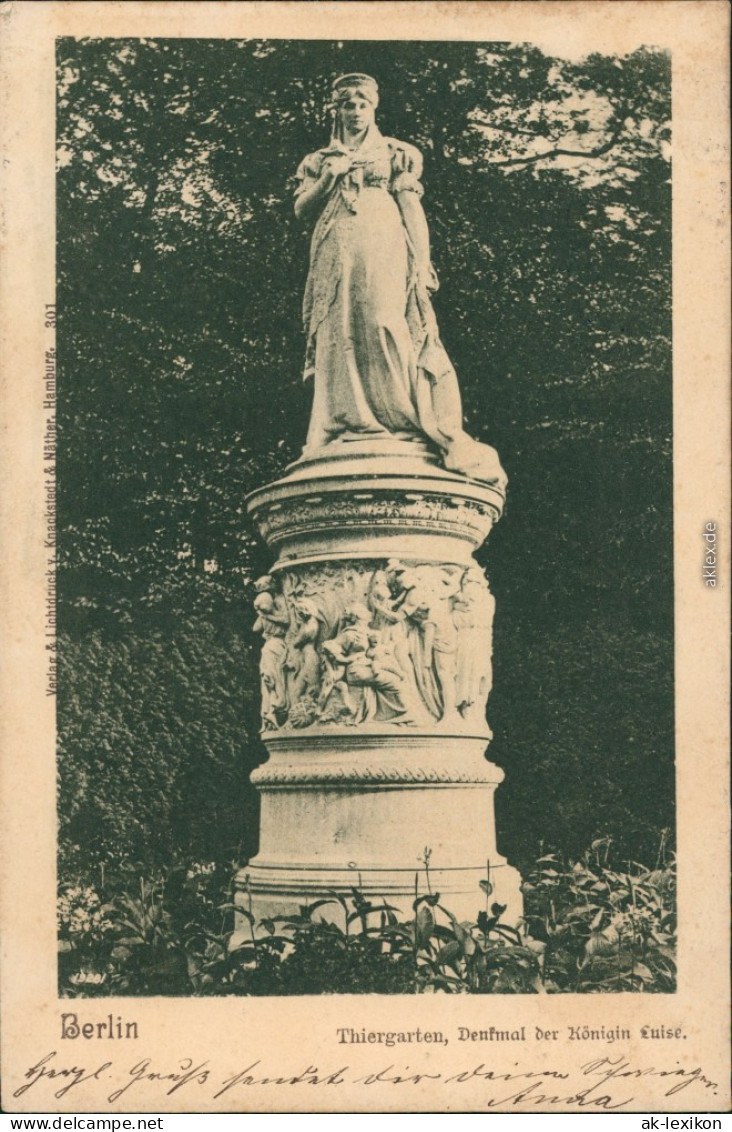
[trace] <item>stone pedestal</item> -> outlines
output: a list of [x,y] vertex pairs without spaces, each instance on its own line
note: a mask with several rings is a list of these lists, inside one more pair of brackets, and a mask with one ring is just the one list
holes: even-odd
[[475,482],[445,471],[425,443],[394,440],[332,444],[321,458],[298,461],[286,476],[250,495],[248,510],[277,559],[269,575],[257,583],[255,627],[263,636],[261,666],[263,737],[270,759],[251,776],[262,796],[260,853],[237,875],[237,902],[252,900],[256,916],[282,914],[335,891],[347,894],[356,884],[368,897],[382,897],[409,915],[415,892],[440,891],[442,902],[460,918],[473,918],[486,904],[485,879],[493,889],[488,900],[508,905],[507,919],[521,915],[520,876],[499,854],[496,844],[493,795],[504,774],[483,757],[491,736],[485,717],[491,677],[493,599],[484,575],[472,557],[502,513],[502,485]]

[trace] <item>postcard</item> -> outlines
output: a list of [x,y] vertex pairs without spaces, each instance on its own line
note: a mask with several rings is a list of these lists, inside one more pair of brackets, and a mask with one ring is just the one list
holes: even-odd
[[728,1109],[729,188],[727,6],[717,0],[625,2],[338,3],[9,3],[2,5],[3,234],[3,663],[2,1090],[4,1111],[20,1113],[330,1112],[719,1113]]

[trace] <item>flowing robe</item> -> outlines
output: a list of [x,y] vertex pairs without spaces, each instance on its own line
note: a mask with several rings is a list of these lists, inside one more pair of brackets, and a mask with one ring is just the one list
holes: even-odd
[[[418,276],[416,255],[397,200],[399,193],[421,193],[421,154],[411,145],[384,137],[375,129],[353,155],[359,164],[337,182],[325,203],[313,233],[303,312],[307,341],[305,376],[314,378],[314,404],[304,455],[316,453],[337,437],[427,436],[444,452],[462,428],[462,412],[456,376],[440,340],[428,292]],[[335,139],[330,146],[306,157],[297,171],[298,194],[318,180],[328,154],[350,152]]]

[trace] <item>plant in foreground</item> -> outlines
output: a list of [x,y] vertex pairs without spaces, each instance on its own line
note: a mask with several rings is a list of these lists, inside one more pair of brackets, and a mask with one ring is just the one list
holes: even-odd
[[548,991],[599,992],[628,991],[671,992],[675,989],[676,889],[674,861],[667,858],[664,837],[655,868],[648,868],[635,862],[627,862],[623,868],[609,867],[610,838],[597,839],[578,862],[565,862],[557,853],[540,857],[524,885],[526,931],[544,945],[542,978]]
[[530,993],[639,991],[666,993],[675,990],[675,871],[663,848],[653,869],[631,862],[622,868],[610,867],[608,840],[597,840],[579,862],[565,862],[557,853],[540,857],[524,885],[525,918],[517,928],[501,922],[505,907],[491,900],[490,874],[482,884],[488,906],[472,920],[460,921],[431,889],[429,851],[423,860],[427,891],[420,893],[416,876],[411,915],[367,895],[356,885],[348,897],[334,892],[290,915],[256,920],[251,909],[233,905],[231,898],[231,865],[207,863],[172,870],[164,877],[107,880],[106,903],[93,888],[66,885],[59,898],[59,978],[63,995],[282,995],[336,993]]

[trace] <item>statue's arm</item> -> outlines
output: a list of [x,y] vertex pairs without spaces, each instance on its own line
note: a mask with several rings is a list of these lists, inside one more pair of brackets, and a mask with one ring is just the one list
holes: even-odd
[[421,181],[422,165],[422,156],[416,148],[405,143],[393,142],[392,147],[392,168],[393,174],[392,191],[399,207],[403,223],[415,253],[418,275],[421,283],[430,290],[436,290],[438,285],[437,279],[431,263],[429,230],[421,201],[422,191]]
[[431,267],[429,231],[423,208],[419,197],[415,192],[407,190],[395,194],[404,225],[415,253],[418,275],[425,286],[431,286],[433,272]]
[[337,181],[350,168],[351,160],[347,155],[332,154],[324,158],[317,173],[311,159],[305,159],[298,172],[300,184],[296,194],[294,208],[296,217],[300,220],[311,220],[317,216],[322,209]]

